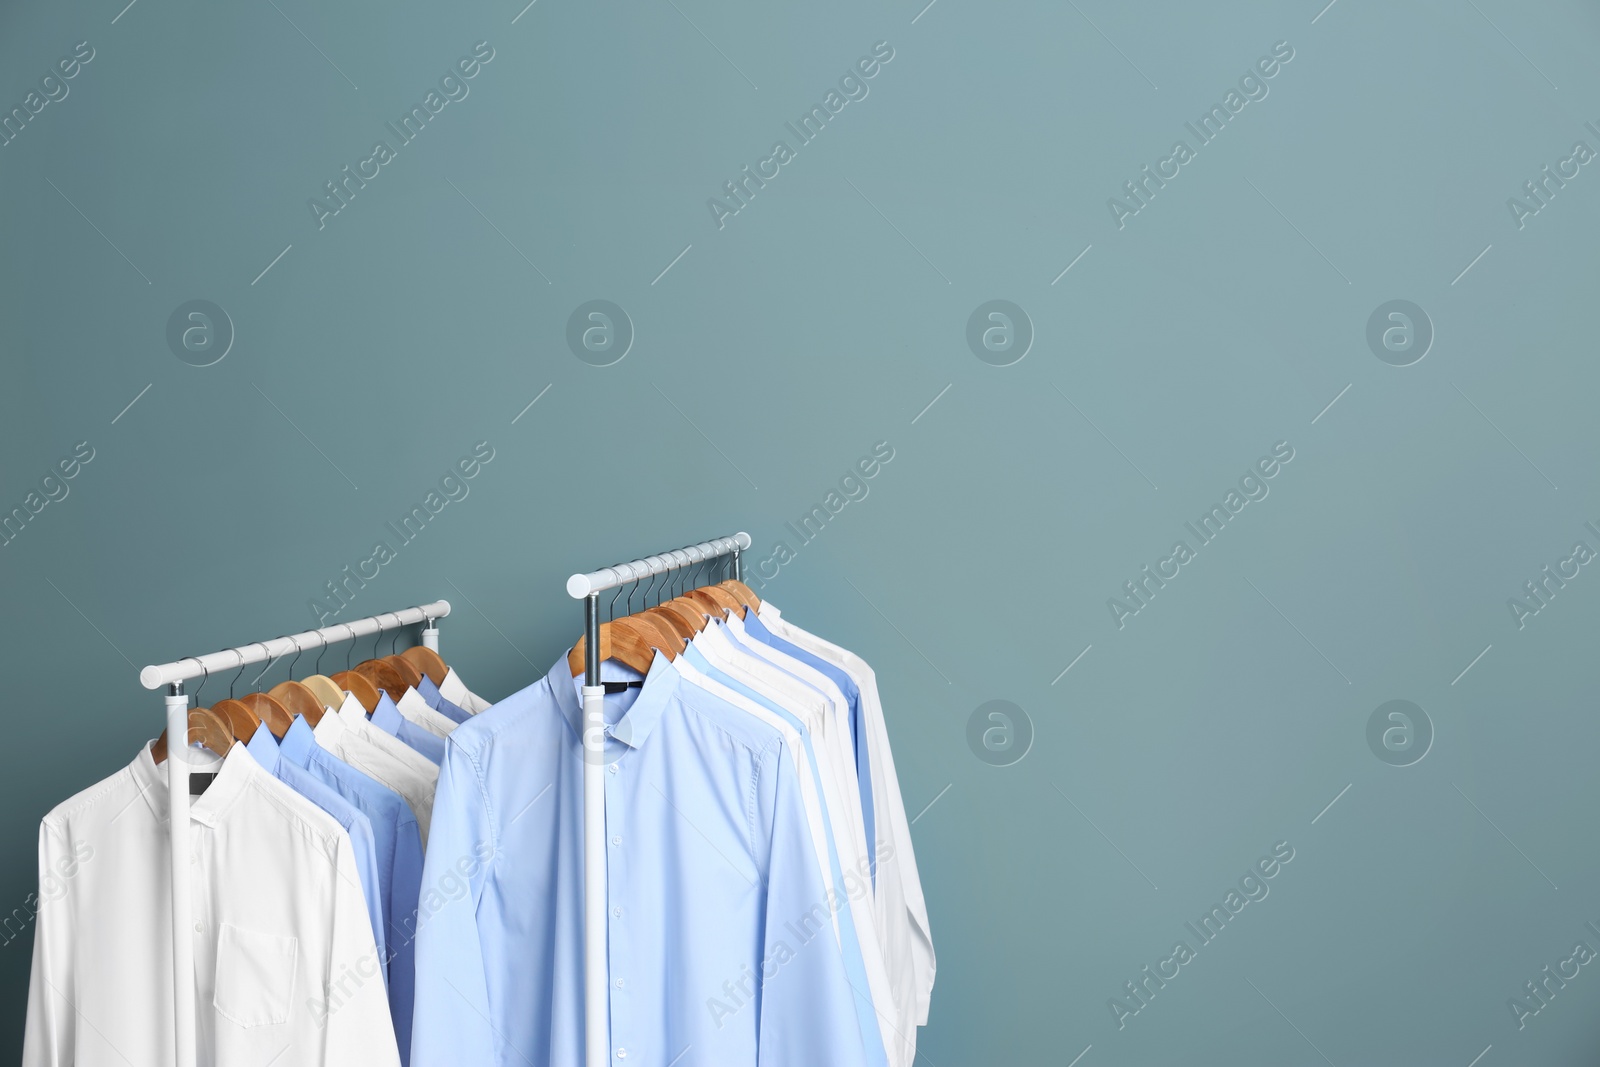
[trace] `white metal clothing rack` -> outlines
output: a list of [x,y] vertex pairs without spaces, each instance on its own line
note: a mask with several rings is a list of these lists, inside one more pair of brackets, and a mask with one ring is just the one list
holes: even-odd
[[742,579],[740,553],[753,543],[747,532],[742,532],[585,574],[573,574],[567,581],[567,593],[585,604],[585,683],[582,690],[584,766],[583,771],[583,806],[585,1067],[607,1067],[610,1061],[607,974],[608,949],[605,910],[607,895],[607,871],[605,850],[604,749],[604,688],[600,679],[599,634],[600,621],[598,592],[729,555],[733,556],[733,578]]
[[236,668],[340,642],[426,622],[422,635],[423,646],[438,651],[438,631],[434,621],[451,614],[449,601],[441,600],[428,604],[164,664],[145,666],[140,672],[141,685],[152,690],[165,686],[172,903],[175,1067],[195,1067],[195,1010],[193,940],[189,933],[191,913],[190,835],[187,727],[188,699],[183,683],[187,679],[207,676],[214,670]]

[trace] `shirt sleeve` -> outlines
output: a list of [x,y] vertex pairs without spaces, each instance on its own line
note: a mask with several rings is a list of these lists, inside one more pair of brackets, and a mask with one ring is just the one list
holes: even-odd
[[330,1009],[326,1018],[323,1063],[333,1067],[358,1063],[375,1067],[399,1067],[399,1052],[382,977],[382,963],[371,932],[352,847],[342,834],[336,844],[332,930],[326,986],[330,991]]
[[416,986],[411,1067],[456,1067],[461,1064],[499,1064],[484,967],[482,936],[476,915],[493,860],[495,838],[486,797],[475,763],[451,742],[438,780],[431,834],[423,874],[416,943]]
[[415,989],[416,921],[423,866],[423,856],[419,830],[414,818],[396,794],[399,807],[405,810],[398,821],[390,885],[391,899],[387,941],[390,1003],[399,1047],[408,1054],[411,1047]]
[[35,898],[37,911],[22,1063],[23,1067],[69,1067],[76,1062],[75,1031],[72,1015],[73,981],[69,969],[71,929],[65,900],[49,891],[51,874],[68,854],[68,846],[46,823],[41,823],[38,848],[41,895]]
[[[358,875],[369,922],[374,938],[380,961],[387,961],[388,955],[384,920],[382,910],[374,833],[370,819],[358,811],[353,816],[347,830],[351,841],[356,871]],[[387,980],[387,967],[383,972]]]
[[848,907],[824,886],[813,848],[793,765],[788,753],[776,745],[765,755],[759,799],[766,810],[759,813],[768,834],[766,925],[761,955],[764,981],[760,1001],[758,1067],[864,1067],[871,1062],[854,998],[859,995],[851,986],[829,916],[834,902]]

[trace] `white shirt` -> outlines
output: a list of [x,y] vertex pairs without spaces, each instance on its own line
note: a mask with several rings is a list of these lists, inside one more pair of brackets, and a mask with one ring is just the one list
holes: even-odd
[[443,698],[472,714],[477,714],[492,706],[490,702],[470,692],[453,668],[449,668],[445,677],[438,687]]
[[[216,770],[217,776],[191,806],[193,932],[197,1067],[276,1063],[282,1067],[398,1067],[399,1059],[384,982],[349,840],[334,819],[260,769],[241,743],[225,759],[191,748],[191,771]],[[173,1063],[173,996],[167,768],[155,766],[147,745],[129,766],[59,805],[41,823],[39,853],[41,887],[22,1063],[25,1067],[137,1067]]]
[[873,670],[857,656],[787,622],[772,602],[763,600],[757,617],[776,635],[841,668],[859,687],[862,717],[867,737],[877,836],[878,874],[874,899],[880,932],[885,938],[885,962],[895,985],[911,982],[917,993],[917,1025],[926,1025],[936,967],[930,924],[892,754]]
[[432,708],[415,688],[409,688],[396,703],[397,709],[402,716],[414,724],[441,738],[446,738],[458,723]]
[[342,760],[397,792],[406,800],[417,820],[422,844],[426,848],[439,767],[426,757],[371,723],[359,701],[349,694],[337,712],[329,708],[313,731],[317,743]]

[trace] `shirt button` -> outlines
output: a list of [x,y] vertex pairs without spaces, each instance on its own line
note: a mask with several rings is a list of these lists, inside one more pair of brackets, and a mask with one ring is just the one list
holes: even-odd
[[619,918],[623,915],[623,911],[621,907],[614,907],[612,913],[614,917]]
[[627,1049],[620,1047],[616,1051],[616,1057],[619,1059],[625,1059],[627,1056]]
[[615,984],[616,988],[620,989],[624,988],[624,980],[620,978],[615,980]]
[[613,764],[608,765],[608,771],[612,774],[616,774],[618,770],[617,764],[613,763]]
[[194,925],[194,929],[196,933],[203,933],[204,929],[203,923],[197,921]]
[[619,834],[618,836],[612,836],[611,842],[613,846],[620,846],[622,839]]

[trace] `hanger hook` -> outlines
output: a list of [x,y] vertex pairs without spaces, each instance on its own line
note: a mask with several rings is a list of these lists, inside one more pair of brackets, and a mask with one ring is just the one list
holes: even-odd
[[347,647],[347,656],[346,671],[351,670],[351,659],[357,638],[354,633],[353,626],[348,622],[342,624],[346,631],[347,635],[346,639],[349,643]]
[[234,699],[234,692],[236,683],[241,676],[246,665],[244,656],[239,648],[233,649],[239,661],[239,668],[234,678],[230,680],[229,695],[229,700]]
[[396,624],[395,628],[391,632],[391,643],[390,656],[393,657],[396,653],[396,649],[398,638],[403,627],[400,624],[399,614],[395,614],[394,617]]
[[199,694],[208,679],[209,671],[200,658],[192,657],[196,663],[202,667],[202,680],[199,686],[197,686],[193,695],[195,702],[195,707],[201,707],[199,700]]
[[[623,588],[626,583],[619,583],[616,588],[616,592],[609,602],[607,610],[607,618],[613,621],[616,617],[615,612],[615,604],[622,594]],[[631,575],[631,567],[629,572]]]
[[295,635],[285,635],[294,646],[296,651],[296,655],[292,661],[288,674],[289,679],[293,679],[295,674],[295,669],[302,652],[302,650]]
[[324,636],[320,635],[321,641],[319,648],[319,653],[314,666],[314,674],[321,676],[322,672],[320,664],[328,646],[328,642]]

